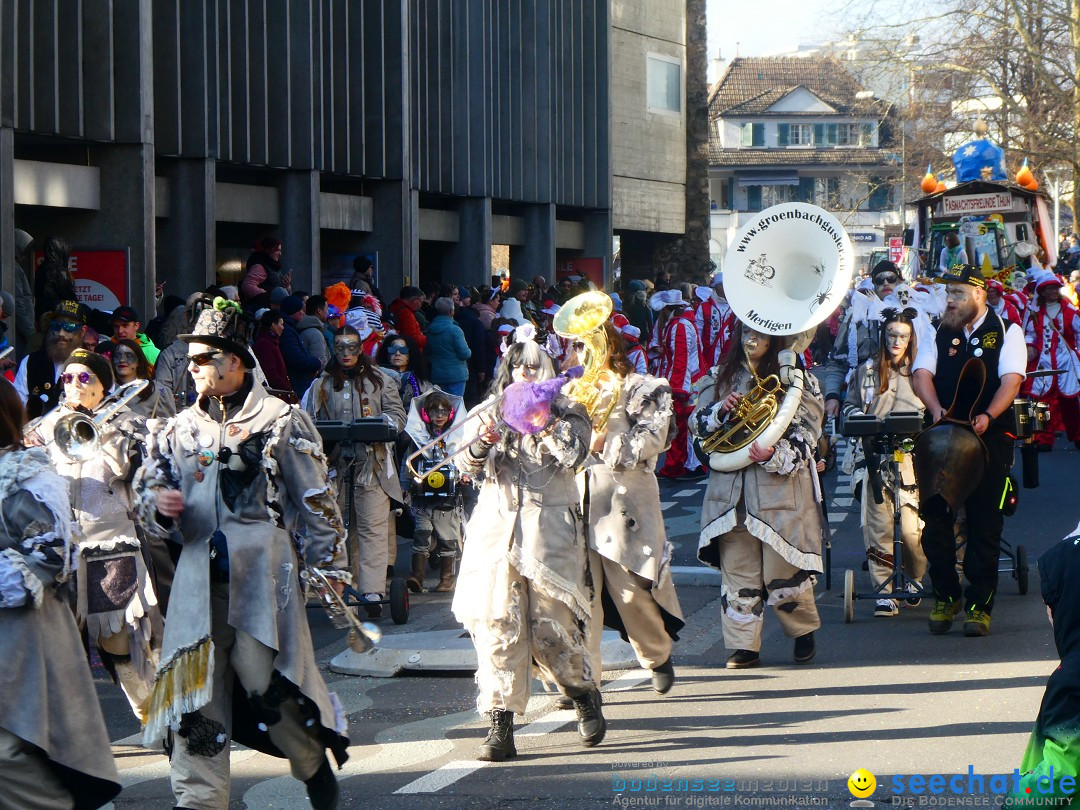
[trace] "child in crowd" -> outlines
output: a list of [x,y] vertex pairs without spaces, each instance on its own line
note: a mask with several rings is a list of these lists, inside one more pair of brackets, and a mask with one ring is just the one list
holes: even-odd
[[452,464],[438,465],[456,449],[455,436],[460,437],[461,431],[450,433],[457,417],[459,423],[464,415],[461,399],[434,388],[412,400],[405,431],[412,445],[405,453],[406,460],[419,449],[436,442],[411,464],[413,469],[424,478],[416,481],[407,464],[402,464],[402,490],[411,494],[411,506],[415,525],[410,574],[406,581],[408,588],[415,593],[424,592],[424,578],[429,556],[434,553],[439,557],[440,579],[435,591],[452,592],[456,581],[456,568],[462,546],[462,509],[456,469]]

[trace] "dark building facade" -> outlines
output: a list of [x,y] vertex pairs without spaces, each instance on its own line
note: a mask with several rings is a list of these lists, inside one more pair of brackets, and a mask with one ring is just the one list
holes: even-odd
[[610,71],[609,1],[508,2],[485,0],[0,0],[0,253],[9,290],[14,228],[42,237],[57,232],[77,246],[128,250],[127,300],[148,312],[156,279],[178,294],[236,276],[252,242],[266,233],[280,236],[295,288],[314,289],[349,272],[355,254],[376,256],[378,285],[389,298],[402,283],[435,280],[481,283],[489,277],[492,245],[508,245],[513,275],[552,275],[556,262],[577,257],[611,257]]

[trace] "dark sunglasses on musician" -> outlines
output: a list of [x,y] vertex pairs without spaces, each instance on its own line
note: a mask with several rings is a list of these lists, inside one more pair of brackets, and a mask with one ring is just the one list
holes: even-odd
[[61,330],[67,333],[73,333],[82,327],[82,325],[74,322],[52,320],[49,325],[50,332],[59,333]]
[[202,367],[212,363],[215,357],[222,353],[219,351],[215,350],[188,356],[189,362],[197,366]]
[[95,375],[86,371],[76,373],[66,372],[61,374],[60,379],[65,385],[70,384],[77,380],[80,384],[85,385],[89,384],[92,380],[96,379]]

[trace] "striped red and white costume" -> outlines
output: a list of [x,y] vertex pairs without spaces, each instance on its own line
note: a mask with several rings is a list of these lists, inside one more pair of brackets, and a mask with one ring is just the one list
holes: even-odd
[[688,307],[682,311],[671,316],[664,327],[661,343],[662,352],[656,375],[667,379],[672,388],[677,432],[665,457],[665,463],[659,474],[669,478],[676,478],[701,466],[692,448],[692,437],[688,429],[688,420],[693,408],[691,401],[691,386],[706,371],[702,368],[700,340],[694,321],[694,312]]
[[1063,298],[1056,304],[1052,303],[1030,308],[1025,331],[1026,344],[1034,350],[1035,358],[1028,363],[1028,372],[1039,369],[1065,369],[1063,374],[1035,378],[1028,381],[1032,398],[1050,404],[1051,424],[1049,431],[1035,434],[1034,442],[1052,446],[1056,431],[1065,430],[1070,441],[1080,441],[1080,358],[1077,354],[1078,334],[1080,327],[1080,312]]
[[727,301],[712,292],[709,298],[700,302],[695,313],[695,324],[701,340],[701,355],[705,371],[718,364],[730,345],[730,340],[736,317]]

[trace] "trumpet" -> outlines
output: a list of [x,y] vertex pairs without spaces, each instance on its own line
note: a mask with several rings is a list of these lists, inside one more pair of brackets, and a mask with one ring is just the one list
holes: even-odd
[[317,592],[320,602],[327,612],[333,625],[338,629],[348,628],[347,642],[351,650],[358,653],[364,653],[374,648],[381,639],[381,631],[372,623],[360,622],[342,597],[337,592],[327,577],[320,570],[309,566],[306,570],[306,576]]
[[[100,433],[103,426],[112,419],[133,399],[141,393],[150,384],[150,380],[134,380],[120,386],[99,404],[92,417],[80,412],[73,412],[59,418],[54,425],[52,443],[56,444],[61,453],[73,462],[85,462],[97,455],[100,449]],[[29,433],[35,430],[45,417],[41,416],[34,420],[26,426],[25,432]]]

